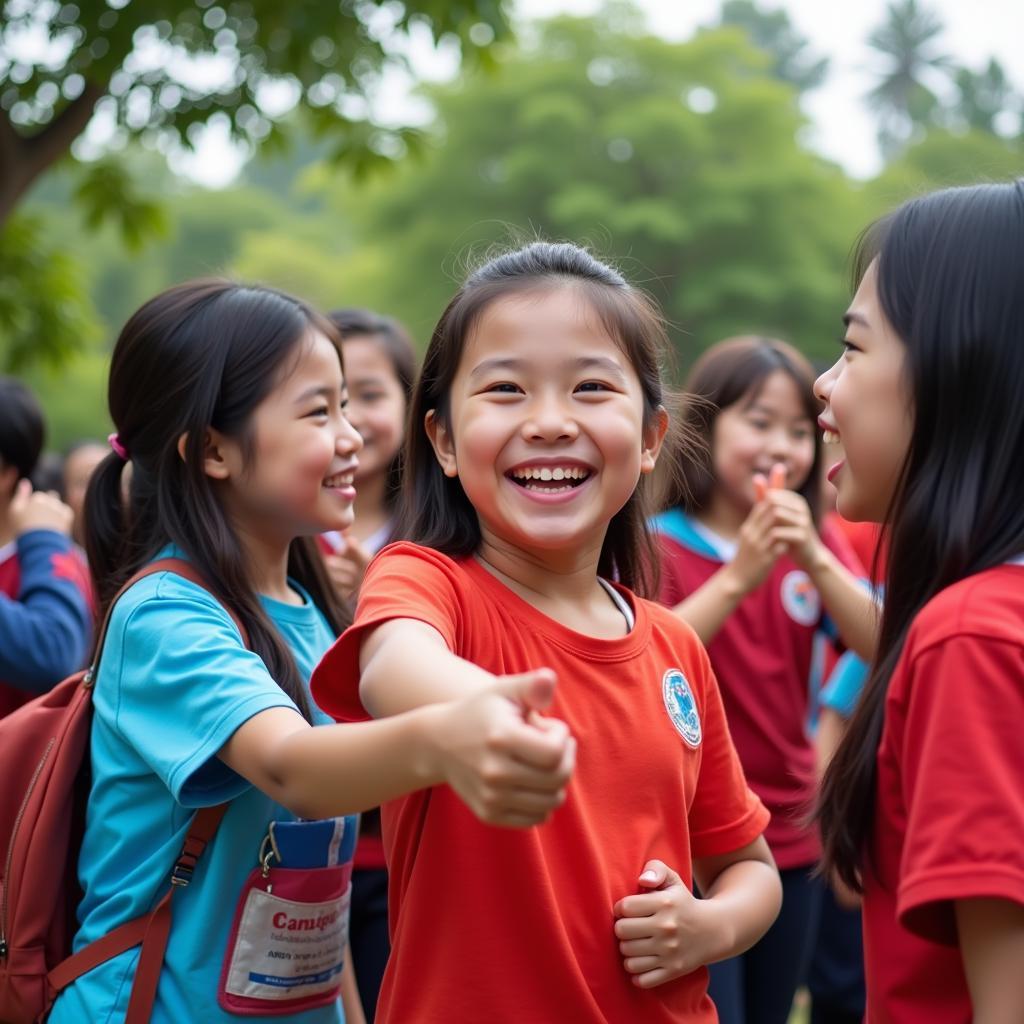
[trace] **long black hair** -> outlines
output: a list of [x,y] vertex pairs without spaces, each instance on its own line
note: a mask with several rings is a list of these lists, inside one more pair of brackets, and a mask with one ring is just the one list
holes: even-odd
[[[261,656],[273,678],[309,718],[309,704],[295,660],[258,599],[242,545],[203,466],[204,440],[209,427],[240,441],[251,452],[251,418],[257,406],[268,395],[312,329],[325,334],[340,351],[340,341],[331,323],[295,298],[273,290],[211,279],[194,281],[167,290],[143,305],[124,326],[112,354],[108,396],[110,415],[130,460],[127,494],[123,492],[124,461],[113,451],[99,464],[90,481],[85,503],[86,549],[102,616],[122,584],[170,542],[181,549],[225,605],[232,607],[248,631],[252,649]],[[313,538],[298,538],[290,544],[287,572],[305,588],[337,634],[351,621],[348,611],[334,593]],[[188,435],[182,455],[177,448],[182,435]]]
[[[432,410],[438,422],[450,428],[450,390],[468,337],[486,308],[501,298],[563,283],[580,288],[611,337],[619,344],[639,377],[644,405],[644,427],[651,426],[661,409],[674,404],[663,386],[662,369],[669,349],[663,319],[652,300],[584,249],[571,243],[536,242],[495,257],[471,274],[447,306],[433,332],[411,402],[405,452],[405,470],[397,535],[459,558],[476,551],[482,538],[478,517],[458,481],[444,476],[424,428],[426,414]],[[656,505],[651,475],[643,477],[632,496],[610,522],[599,561],[598,573],[617,579],[643,596],[654,590],[658,559],[646,524]],[[682,442],[678,421],[671,420],[663,457],[669,463],[678,462],[675,450]]]
[[858,280],[875,260],[880,308],[905,346],[905,375],[913,406],[913,432],[887,517],[891,537],[878,651],[862,698],[824,780],[818,811],[824,841],[825,865],[857,889],[874,818],[877,756],[889,683],[914,617],[934,595],[959,580],[995,566],[1024,551],[1024,333],[1024,182],[943,190],[908,202],[864,233],[858,248],[855,271]]

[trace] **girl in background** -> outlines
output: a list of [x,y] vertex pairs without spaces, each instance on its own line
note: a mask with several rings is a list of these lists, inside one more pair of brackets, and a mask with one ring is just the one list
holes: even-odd
[[[415,355],[407,332],[397,321],[366,310],[342,309],[327,314],[341,336],[348,392],[347,418],[364,442],[355,476],[357,494],[354,522],[344,534],[332,533],[325,535],[333,550],[325,556],[332,582],[346,595],[356,593],[369,559],[393,537],[395,512],[401,481],[400,458],[409,401],[415,376]],[[390,950],[388,931],[386,862],[381,834],[379,808],[362,814],[354,864],[350,938],[353,960],[362,1004],[368,1021],[373,1021],[382,978]]]
[[866,654],[874,643],[872,599],[857,582],[858,567],[842,540],[816,531],[820,443],[815,426],[819,406],[812,392],[813,372],[804,357],[784,342],[762,337],[741,337],[716,344],[697,361],[687,381],[687,424],[707,445],[702,456],[684,464],[684,483],[670,497],[670,509],[655,520],[662,540],[661,600],[694,628],[706,646],[722,692],[731,732],[750,784],[773,814],[765,836],[781,871],[784,894],[782,914],[763,940],[740,957],[712,967],[711,993],[723,1024],[785,1024],[798,983],[804,978],[816,921],[821,886],[813,876],[820,852],[817,837],[804,821],[816,790],[815,748],[807,729],[811,667],[816,633],[821,630]]
[[343,534],[333,532],[325,535],[328,545],[327,562],[332,579],[344,595],[354,597],[369,559],[393,537],[394,519],[401,478],[400,456],[404,438],[406,413],[416,371],[416,357],[407,331],[395,320],[363,309],[340,309],[327,315],[341,336],[349,393],[348,418],[364,441],[356,477],[357,493],[355,516],[352,527]]
[[1019,328],[1024,319],[1024,180],[1009,184],[950,189],[912,200],[871,228],[861,240],[857,263],[858,288],[845,320],[844,353],[816,385],[840,514],[852,520],[885,524],[888,547],[879,647],[863,695],[825,775],[820,807],[826,866],[863,895],[868,1021],[872,1024],[989,1024],[1024,1020],[1024,757],[1024,480],[1020,455],[1024,442],[1024,352]]
[[[779,882],[762,834],[768,815],[744,782],[705,654],[690,629],[669,612],[641,597],[654,556],[647,531],[648,485],[668,427],[659,368],[666,341],[660,315],[617,273],[574,245],[537,243],[492,260],[470,277],[452,300],[434,331],[411,406],[401,535],[412,541],[387,547],[370,566],[362,587],[356,622],[317,668],[313,690],[322,706],[344,719],[381,718],[491,686],[494,675],[549,666],[559,679],[555,710],[579,739],[579,763],[568,801],[545,827],[515,834],[478,826],[443,787],[382,808],[391,868],[392,949],[377,1020],[431,1024],[572,1020],[575,1024],[707,1022],[717,1019],[706,993],[706,964],[746,949],[778,913]],[[691,894],[695,875],[705,898]]]

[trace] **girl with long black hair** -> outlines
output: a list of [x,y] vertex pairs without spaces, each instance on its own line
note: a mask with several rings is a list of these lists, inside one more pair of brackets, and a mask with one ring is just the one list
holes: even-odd
[[863,697],[825,778],[819,811],[827,865],[847,884],[863,891],[869,1024],[952,1024],[1024,1021],[1024,463],[1024,181],[942,191],[912,200],[868,230],[859,246],[857,293],[845,317],[844,353],[815,386],[826,407],[821,417],[840,513],[848,519],[886,523],[891,533],[878,652]]

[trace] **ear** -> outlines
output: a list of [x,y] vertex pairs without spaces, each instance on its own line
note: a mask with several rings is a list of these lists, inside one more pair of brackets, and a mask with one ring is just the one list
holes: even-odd
[[7,464],[3,459],[0,459],[0,496],[8,499],[13,498],[14,492],[19,481],[19,472],[16,466]]
[[454,442],[450,431],[435,414],[435,410],[429,410],[425,416],[424,427],[443,472],[447,477],[456,478],[458,474]]
[[643,432],[643,446],[641,458],[641,473],[652,473],[661,450],[669,425],[669,416],[664,407],[659,406],[651,423]]
[[[203,440],[202,457],[203,472],[213,479],[224,480],[231,476],[232,466],[230,459],[229,443],[226,438],[217,431],[210,428],[205,431]],[[186,432],[179,437],[177,444],[177,449],[182,461],[186,461],[186,450],[190,433]]]

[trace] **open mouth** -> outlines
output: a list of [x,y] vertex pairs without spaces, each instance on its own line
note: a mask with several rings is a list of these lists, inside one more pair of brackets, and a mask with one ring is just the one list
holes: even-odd
[[508,472],[506,476],[515,483],[527,490],[552,494],[566,492],[577,488],[591,476],[591,470],[577,465],[533,466],[518,467]]
[[337,474],[327,478],[322,482],[322,487],[326,489],[340,489],[351,488],[354,484],[354,470],[349,472]]
[[825,445],[838,445],[840,441],[840,436],[838,432],[830,429],[824,429],[822,433],[822,440]]

